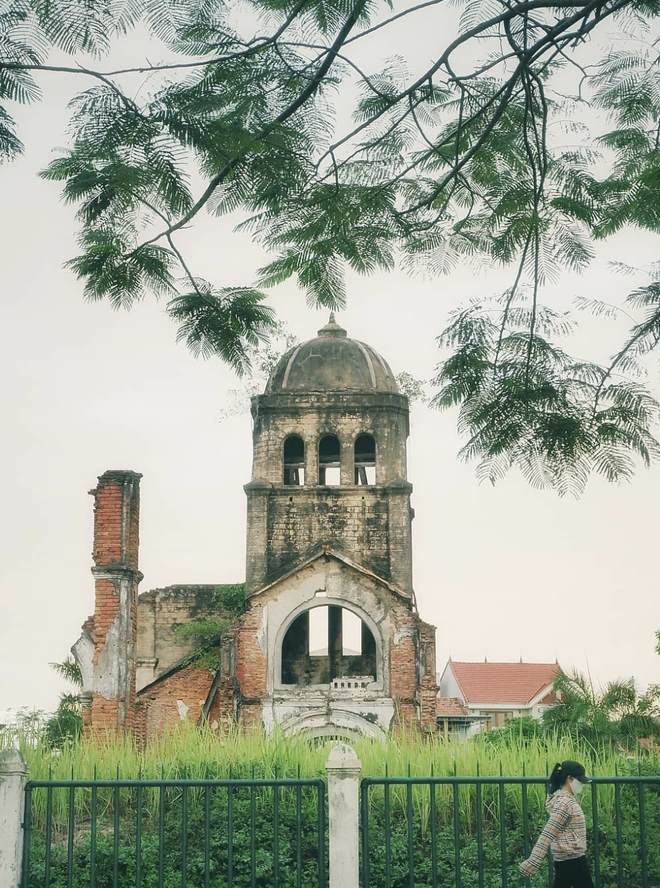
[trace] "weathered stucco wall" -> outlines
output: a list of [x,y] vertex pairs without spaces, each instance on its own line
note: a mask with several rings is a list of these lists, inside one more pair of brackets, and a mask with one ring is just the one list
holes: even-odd
[[[261,707],[263,724],[269,731],[277,724],[290,731],[336,725],[354,729],[359,724],[369,732],[376,734],[390,730],[397,708],[401,709],[407,722],[418,724],[420,719],[420,678],[424,670],[420,662],[421,647],[433,671],[436,666],[428,651],[428,630],[420,646],[420,627],[426,627],[412,611],[411,602],[374,577],[327,553],[249,600],[249,611],[239,619],[237,626],[237,681],[247,705],[253,711]],[[296,619],[311,608],[320,606],[342,607],[357,615],[368,628],[375,642],[376,674],[369,681],[290,685],[282,682],[282,645],[289,629]],[[436,690],[431,689],[434,711]]]
[[[406,480],[406,440],[408,433],[408,405],[405,396],[389,392],[327,395],[289,392],[263,395],[253,399],[253,480],[245,487],[248,498],[247,595],[252,594],[299,562],[312,547],[322,543],[341,549],[353,559],[409,592],[412,586],[410,485]],[[319,484],[318,442],[326,435],[337,436],[340,446],[340,485],[334,486]],[[375,485],[355,485],[354,443],[360,434],[371,434],[376,444]],[[284,485],[284,442],[293,434],[305,441],[305,485]]]

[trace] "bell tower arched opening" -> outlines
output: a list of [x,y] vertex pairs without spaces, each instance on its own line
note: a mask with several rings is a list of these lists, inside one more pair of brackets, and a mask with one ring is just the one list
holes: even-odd
[[319,442],[319,484],[326,486],[339,486],[341,482],[340,457],[340,443],[338,438],[334,435],[324,435]]
[[354,483],[357,485],[372,486],[376,484],[376,445],[373,436],[369,434],[360,434],[356,439],[354,446]]
[[283,449],[283,481],[285,485],[294,486],[304,486],[305,482],[305,447],[303,439],[297,435],[290,435],[285,439]]

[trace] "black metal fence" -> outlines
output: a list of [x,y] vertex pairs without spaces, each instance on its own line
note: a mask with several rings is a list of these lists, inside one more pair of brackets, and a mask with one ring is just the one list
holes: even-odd
[[26,786],[22,888],[200,888],[324,888],[327,884],[326,787],[322,779],[280,779],[75,780],[31,781]]
[[[546,820],[545,801],[547,778],[535,777],[366,777],[361,783],[361,847],[362,888],[419,888],[426,885],[430,888],[502,888],[522,884],[517,865],[528,855]],[[660,885],[660,776],[595,778],[581,796],[588,827],[588,855],[597,888],[655,888]],[[552,867],[550,862],[531,881],[532,887],[552,884]]]
[[[328,884],[326,791],[323,779],[252,779],[203,779],[30,781],[26,786],[25,832],[22,888],[324,888]],[[361,888],[507,888],[522,885],[517,864],[528,855],[545,822],[546,777],[456,777],[365,777],[361,784]],[[660,775],[595,778],[581,796],[588,827],[588,855],[597,888],[660,888]],[[551,861],[531,881],[532,888],[551,884]]]

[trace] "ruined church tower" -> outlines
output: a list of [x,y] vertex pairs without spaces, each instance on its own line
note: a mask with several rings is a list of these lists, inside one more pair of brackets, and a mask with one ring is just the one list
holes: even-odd
[[375,734],[388,731],[397,720],[435,731],[435,629],[421,621],[415,609],[412,579],[410,484],[406,476],[406,443],[409,432],[409,408],[387,363],[371,346],[351,338],[332,316],[316,337],[288,351],[273,370],[264,393],[253,398],[253,476],[245,488],[248,502],[245,628],[237,635],[237,677],[242,693],[242,716],[247,723],[280,724],[287,729],[334,733],[341,728]]
[[330,322],[319,331],[318,337],[294,348],[277,364],[264,393],[253,398],[253,478],[245,488],[248,500],[246,593],[249,597],[321,543],[331,547],[412,595],[412,577],[410,484],[406,479],[406,442],[409,432],[408,403],[385,360],[369,346],[348,337],[331,315]]
[[[246,485],[247,513],[245,601],[242,613],[224,611],[217,584],[168,586],[137,595],[139,486],[141,476],[133,472],[105,472],[95,489],[94,568],[96,607],[73,650],[84,674],[85,726],[92,731],[131,732],[142,742],[182,719],[218,728],[225,721],[237,720],[247,728],[346,737],[358,732],[379,738],[400,725],[430,733],[437,729],[436,703],[435,628],[422,621],[416,607],[412,581],[411,486],[406,477],[406,444],[409,432],[409,406],[385,360],[371,346],[351,338],[332,316],[316,337],[287,351],[273,371],[263,393],[253,398],[253,475]],[[195,660],[195,641],[183,641],[177,628],[199,618],[230,622],[217,643],[213,670]]]

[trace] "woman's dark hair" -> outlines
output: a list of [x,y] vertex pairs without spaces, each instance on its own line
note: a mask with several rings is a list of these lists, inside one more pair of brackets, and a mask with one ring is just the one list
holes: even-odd
[[550,789],[551,793],[556,792],[563,784],[567,778],[568,775],[563,773],[561,763],[556,763],[549,777]]
[[549,778],[550,789],[551,793],[555,792],[562,786],[569,777],[573,777],[583,783],[587,783],[591,779],[586,776],[584,766],[577,762],[572,760],[566,760],[561,763],[556,763]]

